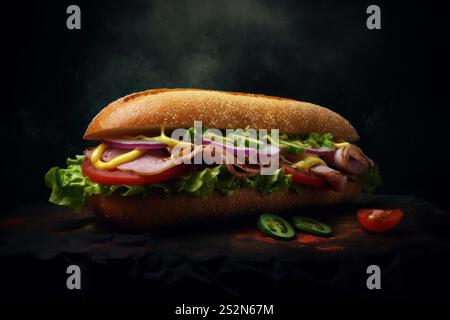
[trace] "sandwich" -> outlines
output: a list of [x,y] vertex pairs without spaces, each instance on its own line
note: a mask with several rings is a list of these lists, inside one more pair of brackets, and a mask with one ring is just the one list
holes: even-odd
[[254,94],[193,89],[155,89],[128,95],[109,104],[93,118],[84,135],[85,140],[94,140],[95,146],[88,148],[81,154],[68,159],[66,168],[53,167],[46,174],[45,183],[52,190],[49,202],[79,210],[86,206],[101,219],[119,228],[133,230],[146,230],[200,221],[216,220],[239,215],[290,210],[306,206],[327,205],[346,201],[358,196],[362,192],[372,192],[382,184],[377,165],[355,144],[360,137],[351,124],[337,113],[314,104],[283,98]]

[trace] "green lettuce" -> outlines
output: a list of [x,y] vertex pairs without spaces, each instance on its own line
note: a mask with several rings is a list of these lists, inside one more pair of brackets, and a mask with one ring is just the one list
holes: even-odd
[[67,206],[78,212],[85,204],[88,196],[95,195],[110,195],[117,190],[123,196],[152,194],[154,193],[166,195],[171,195],[171,190],[168,185],[160,184],[155,184],[143,186],[139,185],[103,185],[93,182],[82,174],[81,166],[84,156],[80,155],[76,155],[74,159],[68,158],[66,162],[67,168],[52,167],[45,175],[45,185],[53,190],[48,201],[55,204]]
[[204,198],[208,198],[215,189],[222,194],[228,196],[235,194],[241,187],[253,187],[263,194],[288,190],[292,183],[292,179],[291,175],[286,175],[281,168],[276,170],[273,175],[256,175],[243,180],[238,179],[230,174],[224,165],[219,165],[212,168],[207,168],[200,171],[194,171],[180,178],[175,184],[178,193],[185,192],[192,195]]
[[364,193],[370,194],[374,194],[376,190],[382,186],[383,182],[379,172],[379,168],[377,164],[375,166],[368,169],[367,171],[360,175],[356,177],[356,181],[360,184]]
[[318,134],[318,133],[313,132],[308,135],[306,141],[310,146],[314,148],[327,147],[332,147],[334,143],[333,140],[333,135],[329,133],[327,133],[323,135]]
[[218,182],[218,177],[220,173],[220,166],[217,166],[213,168],[207,168],[203,170],[199,171],[192,171],[186,175],[182,176],[175,184],[177,192],[185,192],[189,194],[204,198],[206,198],[214,191],[215,187]]
[[332,134],[328,133],[321,135],[317,133],[313,132],[308,135],[305,140],[298,138],[294,137],[290,137],[286,134],[280,135],[278,144],[281,149],[288,153],[297,154],[302,154],[305,150],[305,148],[310,147],[314,148],[327,147],[331,148],[334,145],[333,136]]
[[231,196],[238,192],[241,186],[241,180],[240,180],[228,172],[225,165],[222,165],[220,169],[221,171],[219,180],[217,184],[216,183],[216,188],[222,195],[227,196]]
[[284,169],[280,168],[275,171],[273,175],[255,175],[248,178],[243,181],[243,186],[248,187],[253,187],[257,189],[261,193],[264,195],[268,193],[288,190],[292,183],[292,176],[284,174]]
[[81,169],[81,163],[84,157],[84,156],[77,155],[74,159],[67,159],[67,169],[62,169],[58,167],[54,167],[49,170],[45,176],[45,183],[52,191],[49,201],[55,204],[68,206],[77,211],[81,209],[85,204],[86,197],[95,194],[103,194],[107,191],[100,184],[94,183],[83,176]]

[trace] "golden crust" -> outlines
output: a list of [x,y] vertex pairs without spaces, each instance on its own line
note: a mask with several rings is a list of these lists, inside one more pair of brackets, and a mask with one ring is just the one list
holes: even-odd
[[250,188],[241,189],[236,195],[225,197],[215,192],[210,198],[204,199],[187,195],[181,195],[174,198],[169,198],[158,196],[148,196],[143,198],[139,196],[123,196],[115,194],[108,196],[91,196],[89,200],[89,206],[96,215],[110,224],[127,230],[149,230],[160,227],[197,221],[207,221],[240,215],[267,212],[274,212],[306,206],[324,205],[342,202],[354,198],[361,192],[361,187],[356,183],[350,181],[342,192],[337,192],[330,190],[321,190],[305,187],[300,195],[291,191],[281,192],[276,192],[263,196],[254,189]]
[[311,132],[325,133],[330,132],[337,138],[352,142],[357,141],[359,137],[357,132],[348,121],[338,114],[326,108],[309,103],[283,98],[254,94],[216,91],[196,89],[154,89],[128,95],[113,102],[103,109],[91,122],[84,135],[85,139],[97,139],[128,134],[136,134],[158,130],[161,125],[172,128],[192,127],[195,120],[202,121],[204,126],[211,128],[224,129],[228,128],[279,129],[281,133],[292,134],[305,134]]

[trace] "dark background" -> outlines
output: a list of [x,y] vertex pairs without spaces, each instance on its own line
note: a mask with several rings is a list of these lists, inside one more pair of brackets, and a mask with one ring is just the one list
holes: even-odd
[[[126,94],[151,88],[172,87],[193,87],[269,94],[308,101],[329,107],[346,117],[360,132],[362,149],[379,163],[385,183],[383,193],[410,194],[448,206],[448,180],[450,171],[447,161],[449,138],[446,113],[449,93],[447,84],[449,43],[445,11],[439,3],[429,1],[416,4],[410,1],[383,2],[379,1],[232,1],[78,1],[22,1],[3,7],[2,14],[4,79],[7,100],[2,102],[2,135],[6,143],[3,149],[2,167],[4,206],[10,209],[19,205],[46,201],[50,193],[43,184],[44,173],[52,166],[63,165],[66,157],[82,152],[87,144],[81,138],[91,118],[109,102]],[[371,31],[366,28],[366,7],[374,3],[380,5],[382,13],[382,29]],[[66,7],[71,4],[79,4],[82,12],[82,30],[66,29]]]

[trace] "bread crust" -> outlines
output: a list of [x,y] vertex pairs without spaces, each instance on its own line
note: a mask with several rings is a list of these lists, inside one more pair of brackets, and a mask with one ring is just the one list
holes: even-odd
[[224,129],[231,128],[235,129],[249,127],[255,129],[279,129],[281,133],[302,135],[312,132],[325,133],[331,133],[338,139],[354,142],[359,139],[358,133],[348,121],[338,114],[326,108],[310,103],[283,98],[254,94],[193,89],[154,89],[128,95],[113,102],[106,107],[92,120],[85,133],[84,139],[96,140],[101,138],[157,131],[162,124],[168,128],[185,128],[193,126],[194,120],[202,121],[204,126],[211,128]]
[[275,212],[307,206],[324,205],[342,202],[356,197],[361,191],[359,184],[350,181],[342,192],[304,187],[302,193],[298,194],[292,191],[278,192],[271,193],[263,196],[255,188],[243,188],[233,196],[225,197],[216,192],[206,199],[185,195],[181,195],[169,198],[153,195],[144,197],[136,196],[123,196],[116,194],[109,196],[90,196],[89,205],[92,211],[103,220],[117,227],[129,230],[142,231],[173,225],[199,221],[207,221],[247,214],[266,212]]

